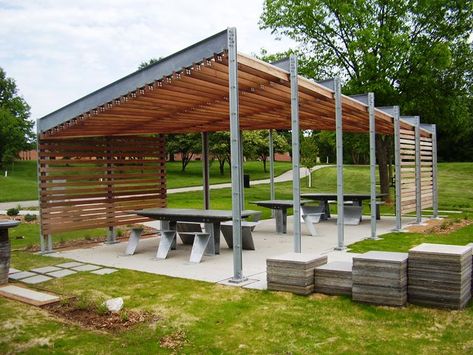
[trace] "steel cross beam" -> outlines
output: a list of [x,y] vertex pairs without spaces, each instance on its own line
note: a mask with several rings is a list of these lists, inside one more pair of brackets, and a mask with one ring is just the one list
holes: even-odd
[[232,189],[232,211],[233,233],[233,266],[234,272],[233,277],[230,281],[236,283],[240,283],[246,280],[242,271],[242,247],[241,224],[241,208],[242,204],[241,197],[241,156],[240,135],[239,118],[238,85],[237,41],[237,33],[236,28],[228,28],[227,35],[228,47],[229,84],[230,136],[231,144],[231,167]]
[[301,252],[301,223],[300,221],[301,217],[300,194],[300,164],[299,119],[299,109],[298,86],[298,78],[297,57],[294,55],[290,55],[290,76],[291,98],[291,119],[292,141],[292,157],[293,179],[293,215],[294,237],[294,252],[299,253]]

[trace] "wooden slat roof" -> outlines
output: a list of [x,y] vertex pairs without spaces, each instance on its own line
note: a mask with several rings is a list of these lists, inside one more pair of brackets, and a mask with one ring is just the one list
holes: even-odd
[[[227,30],[211,37],[162,60],[155,64],[121,79],[38,120],[38,132],[41,137],[56,138],[168,133],[208,132],[229,130]],[[240,127],[244,130],[269,129],[290,129],[290,80],[288,71],[240,53],[238,59],[239,105]],[[333,90],[299,76],[300,129],[335,130],[335,110]],[[369,132],[367,105],[355,99],[343,95],[342,104],[344,132]],[[393,134],[393,117],[387,112],[376,110],[376,129],[378,133]],[[411,127],[409,123],[403,121],[402,126],[407,129]]]

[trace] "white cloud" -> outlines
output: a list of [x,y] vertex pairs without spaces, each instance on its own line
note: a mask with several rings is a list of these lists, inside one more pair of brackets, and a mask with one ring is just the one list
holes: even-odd
[[262,9],[262,0],[242,0],[238,1],[220,0],[193,1],[183,0],[162,1],[134,0],[83,0],[79,1],[55,0],[22,0],[13,5],[0,1],[0,64],[10,77],[15,79],[20,92],[32,107],[32,118],[39,118],[135,70],[140,63],[153,57],[166,56],[231,26],[237,27],[239,51],[250,54],[258,52],[263,47],[272,52],[282,51],[294,44],[289,41],[277,41],[266,31],[258,30],[258,22]]

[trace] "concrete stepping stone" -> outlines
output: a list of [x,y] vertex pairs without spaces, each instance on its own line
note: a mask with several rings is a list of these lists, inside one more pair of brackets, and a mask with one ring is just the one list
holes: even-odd
[[36,275],[38,276],[34,276],[22,279],[19,281],[29,284],[36,284],[51,280],[52,280],[52,277],[47,276],[43,275]]
[[313,292],[314,288],[314,271],[316,267],[327,263],[327,256],[321,256],[317,254],[299,253],[287,253],[279,256],[269,258],[266,260],[267,270],[267,284],[268,290],[281,291],[288,291],[298,294],[307,295]]
[[115,269],[109,268],[102,268],[97,270],[91,271],[91,273],[99,275],[105,275],[113,273],[119,270]]
[[89,264],[85,264],[83,265],[71,268],[72,270],[79,271],[92,271],[100,269],[102,267],[98,266]]
[[78,262],[68,262],[64,263],[56,265],[57,267],[64,268],[71,268],[80,266],[84,265],[84,263]]
[[0,295],[1,295],[7,298],[19,301],[36,306],[40,306],[56,302],[60,300],[58,296],[46,293],[33,290],[15,285],[9,285],[0,287]]
[[77,272],[72,270],[65,269],[61,269],[61,270],[50,272],[45,275],[51,276],[55,278],[60,278],[74,274],[78,273]]
[[37,276],[37,274],[29,271],[23,271],[9,275],[9,278],[15,280],[19,280],[30,277],[35,276]]
[[54,266],[45,266],[47,267],[43,267],[31,269],[31,272],[40,273],[40,274],[44,274],[56,271],[62,270],[61,268]]
[[18,269],[12,268],[10,266],[9,271],[9,275],[16,273],[22,272],[23,271]]

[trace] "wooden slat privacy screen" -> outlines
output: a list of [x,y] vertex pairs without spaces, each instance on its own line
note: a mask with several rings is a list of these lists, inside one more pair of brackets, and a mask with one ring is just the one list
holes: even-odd
[[422,172],[421,185],[421,201],[422,209],[433,207],[433,167],[432,165],[433,161],[432,157],[433,151],[432,137],[421,137],[420,142],[421,168]]
[[[401,129],[400,133],[401,175],[401,214],[406,214],[416,211],[416,174],[415,133],[414,129],[411,130]],[[421,153],[421,205],[422,209],[432,206],[432,138],[421,137],[420,145]]]
[[103,227],[110,227],[149,220],[126,212],[131,210],[155,207],[166,207],[166,199],[165,146],[163,137],[135,136],[81,138],[60,140],[54,139],[39,139],[39,181],[42,235],[46,235],[56,232]]

